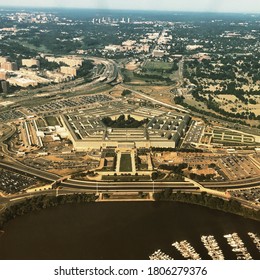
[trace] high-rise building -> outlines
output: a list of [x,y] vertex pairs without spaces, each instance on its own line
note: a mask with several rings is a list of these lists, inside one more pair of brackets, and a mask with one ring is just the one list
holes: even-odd
[[0,91],[4,93],[8,93],[9,87],[9,82],[5,81],[2,80],[0,84]]
[[7,71],[1,70],[0,71],[0,80],[5,80],[9,77],[9,73]]

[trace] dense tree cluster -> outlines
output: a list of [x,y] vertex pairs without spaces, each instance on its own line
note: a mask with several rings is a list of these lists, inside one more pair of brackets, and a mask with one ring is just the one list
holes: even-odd
[[84,60],[82,64],[82,65],[77,72],[77,76],[80,77],[88,77],[91,73],[92,68],[93,70],[94,65],[92,60]]
[[124,89],[121,95],[125,97],[126,96],[130,95],[132,92],[131,90],[126,89],[125,91]]
[[[190,105],[186,103],[184,98],[175,98],[175,103],[183,106],[191,110],[192,111],[196,112],[205,116],[209,116],[214,118],[219,119],[230,122],[230,121],[234,121],[234,123],[240,123],[238,124],[248,125],[245,121],[237,119],[235,119],[236,117],[236,115],[225,111],[223,110],[221,110],[221,112],[224,111],[223,114],[224,112],[224,116],[211,112],[200,109],[194,106]],[[234,119],[232,119],[233,117]],[[258,120],[258,117],[257,118]]]
[[190,173],[189,176],[192,180],[203,182],[204,181],[210,181],[214,176],[214,174],[199,174],[201,175],[194,173]]
[[50,62],[47,60],[43,58],[40,58],[39,63],[40,61],[40,67],[41,69],[45,69],[50,71],[55,70],[60,68],[60,65],[56,62]]
[[173,194],[172,189],[166,188],[163,192],[154,194],[154,199],[157,201],[161,201],[165,200],[172,201],[178,201],[183,202],[205,206],[210,208],[232,213],[244,216],[244,217],[249,218],[255,219],[260,221],[260,210],[256,211],[252,209],[244,207],[238,201],[233,199],[229,200],[224,200],[220,198],[204,193],[199,194],[185,193],[177,192]]
[[159,169],[172,171],[174,173],[181,175],[183,175],[183,169],[185,169],[189,166],[185,163],[182,163],[178,165],[172,165],[162,164],[158,167]]
[[110,117],[106,117],[102,119],[103,123],[108,127],[117,128],[137,128],[147,123],[149,121],[146,119],[139,121],[135,119],[129,115],[125,119],[125,115],[120,115],[118,119],[114,120],[113,121]]

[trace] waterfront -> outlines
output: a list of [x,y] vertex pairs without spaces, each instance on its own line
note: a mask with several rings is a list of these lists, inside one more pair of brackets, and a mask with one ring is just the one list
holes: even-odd
[[200,255],[202,259],[210,259],[201,240],[201,235],[214,235],[226,259],[236,259],[236,256],[226,241],[223,235],[237,232],[245,243],[253,259],[260,259],[260,254],[257,250],[255,245],[247,233],[252,232],[260,234],[260,222],[247,219],[234,215],[194,205],[170,202],[154,203],[129,202],[127,203],[94,203],[65,205],[20,217],[9,222],[4,228],[5,232],[0,238],[0,259],[147,259],[155,250],[160,249],[175,259],[183,259],[178,251],[170,245],[174,242],[187,239]]

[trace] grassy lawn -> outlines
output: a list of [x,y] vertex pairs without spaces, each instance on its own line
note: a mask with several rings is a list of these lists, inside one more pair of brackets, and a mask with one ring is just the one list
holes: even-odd
[[33,46],[35,45],[28,43],[30,42],[24,41],[18,41],[16,42],[23,45],[23,46],[39,52],[49,53],[50,51],[43,45],[38,46],[40,47]]
[[252,138],[244,138],[244,142],[251,142],[249,143],[254,142],[254,139]]
[[145,68],[145,69],[153,71],[158,70],[171,70],[173,65],[172,63],[156,61],[148,61],[144,64],[143,68]]
[[[213,131],[214,137],[213,135],[213,140],[222,142],[237,143],[242,143],[242,134],[241,134],[234,132],[230,131],[232,132],[227,131],[215,130]],[[251,144],[255,142],[253,137],[246,136],[245,138],[244,136],[244,144]],[[224,134],[224,139],[222,140],[221,141],[222,137],[222,131]]]
[[129,154],[123,154],[121,155],[120,164],[120,172],[132,172],[132,168],[131,155]]
[[46,123],[47,121],[48,126],[54,126],[59,125],[59,123],[56,117],[51,116],[47,116],[46,118],[45,116]]
[[39,128],[40,127],[45,127],[46,125],[44,121],[42,120],[44,119],[40,119],[36,120],[36,122]]

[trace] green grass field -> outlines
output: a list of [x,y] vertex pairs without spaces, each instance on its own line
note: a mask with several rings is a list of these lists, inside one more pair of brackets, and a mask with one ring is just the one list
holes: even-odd
[[132,172],[132,168],[131,155],[129,154],[123,154],[121,155],[120,164],[120,172]]
[[59,125],[59,123],[56,117],[52,116],[49,116],[45,117],[45,119],[46,123],[47,121],[48,126],[54,126]]
[[41,119],[36,120],[37,126],[40,127],[45,127],[46,125],[44,121],[42,120],[44,119],[39,118]]
[[147,69],[148,70],[154,71],[159,70],[171,70],[173,65],[172,63],[156,61],[148,61],[144,64],[143,68]]
[[[213,135],[213,140],[223,142],[237,143],[246,144],[251,144],[255,142],[255,140],[253,137],[247,136],[242,137],[242,134],[230,131],[224,130],[215,130],[213,131],[214,137]],[[224,133],[224,137],[222,141],[222,133]],[[244,139],[242,143],[242,138]]]

